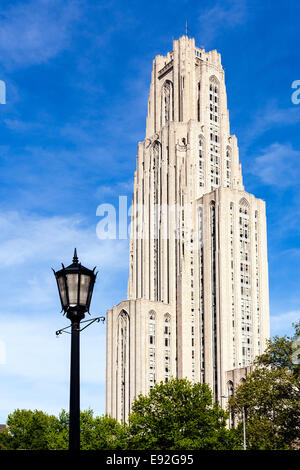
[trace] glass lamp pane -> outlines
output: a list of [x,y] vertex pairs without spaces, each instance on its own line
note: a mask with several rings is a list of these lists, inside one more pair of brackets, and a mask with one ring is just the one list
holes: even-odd
[[78,274],[68,274],[66,275],[67,279],[69,298],[69,306],[72,307],[77,306],[78,296]]
[[65,280],[63,276],[59,276],[61,277],[58,277],[58,283],[61,299],[63,308],[67,306],[67,298],[66,291]]
[[80,284],[80,305],[86,306],[87,305],[87,301],[89,289],[90,281],[90,276],[82,274],[81,273]]

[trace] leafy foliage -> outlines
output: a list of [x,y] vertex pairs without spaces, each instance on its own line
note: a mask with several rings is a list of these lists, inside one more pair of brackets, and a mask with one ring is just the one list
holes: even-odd
[[231,409],[236,415],[240,415],[244,406],[246,410],[246,426],[248,446],[252,449],[282,449],[291,448],[293,444],[299,435],[300,425],[300,393],[299,380],[289,370],[282,368],[272,369],[262,368],[258,368],[251,373],[243,384],[239,386],[230,401],[230,405]]
[[299,359],[300,351],[300,345],[299,341],[300,335],[300,321],[294,325],[295,333],[292,337],[286,335],[282,337],[276,336],[271,340],[269,340],[266,350],[263,354],[256,359],[256,365],[269,366],[273,368],[279,367],[287,369],[293,372],[293,374],[299,377],[300,375],[300,363]]
[[121,449],[121,441],[125,428],[114,419],[108,416],[97,417],[93,418],[93,412],[89,410],[81,413],[81,450],[104,450],[108,449],[112,450]]
[[[293,337],[280,337],[276,336],[270,341],[264,354],[258,357],[256,361],[256,368],[237,389],[229,401],[229,409],[237,416],[241,416],[243,406],[246,411],[246,429],[248,449],[293,449],[299,445],[300,431],[300,392],[299,365],[295,360],[295,356],[299,347],[297,340],[299,336],[299,323],[294,325],[296,331]],[[242,426],[240,422],[237,432],[242,433]]]
[[237,441],[234,433],[226,428],[227,414],[217,403],[213,403],[211,390],[208,385],[197,383],[193,385],[187,380],[172,379],[171,382],[156,384],[148,396],[139,396],[132,406],[132,412],[129,418],[127,445],[129,449],[155,449],[159,450],[184,449],[190,450],[199,449],[232,449],[237,447]]
[[[218,403],[214,403],[211,390],[207,384],[193,384],[187,380],[172,379],[171,382],[156,384],[147,396],[140,395],[133,404],[128,424],[121,424],[108,416],[94,417],[92,410],[81,411],[81,449],[86,450],[132,450],[147,449],[152,450],[241,449],[242,429],[241,419],[236,429],[227,429],[228,413],[221,409]],[[246,411],[246,423],[247,449],[289,449],[299,447],[300,437],[300,376],[299,351],[300,321],[295,325],[295,333],[293,337],[276,337],[269,341],[266,352],[257,358],[255,369],[237,389],[229,401],[229,411],[240,417],[244,407]],[[15,449],[41,450],[52,449],[62,450],[68,448],[69,420],[68,413],[63,410],[57,418],[37,410],[17,410],[8,416],[7,428],[0,432],[0,450]]]
[[7,448],[12,450],[19,449],[43,450],[47,449],[47,436],[50,429],[54,424],[56,420],[56,417],[47,415],[41,411],[21,410],[18,409],[8,416],[7,424],[7,428],[0,433],[0,448]]
[[[7,421],[7,428],[0,433],[0,450],[18,450],[22,449],[31,450],[67,450],[69,437],[69,419],[68,414],[63,410],[58,417],[48,415],[38,410],[33,411],[29,410],[15,410],[14,413],[10,414]],[[118,449],[120,445],[119,439],[123,432],[123,427],[115,420],[107,416],[98,417],[94,418],[91,410],[81,412],[81,449],[86,450]]]

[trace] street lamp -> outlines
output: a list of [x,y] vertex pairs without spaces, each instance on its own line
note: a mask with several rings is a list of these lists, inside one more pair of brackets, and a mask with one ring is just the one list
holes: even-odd
[[80,322],[85,318],[85,313],[89,311],[94,286],[96,279],[97,273],[95,273],[95,268],[91,270],[81,265],[78,260],[76,248],[74,249],[73,263],[66,268],[62,263],[62,269],[58,271],[53,271],[56,278],[62,309],[71,323],[71,325],[56,332],[57,336],[69,328],[71,328],[71,356],[70,379],[70,399],[69,422],[69,450],[80,450],[80,370],[79,366],[80,362],[80,332],[92,323],[96,321],[104,321],[104,317],[98,317],[81,323],[89,322],[84,328],[80,329]]
[[65,268],[62,263],[62,269],[56,272],[53,270],[56,278],[61,302],[62,308],[68,318],[73,322],[80,322],[85,317],[85,313],[89,311],[90,304],[97,273],[95,273],[95,268],[91,270],[83,266],[78,262],[77,251],[75,247],[72,264]]

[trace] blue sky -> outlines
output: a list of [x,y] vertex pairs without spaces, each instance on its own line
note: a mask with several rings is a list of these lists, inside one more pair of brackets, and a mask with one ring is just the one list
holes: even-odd
[[[300,261],[299,227],[300,205],[300,106],[292,103],[292,81],[300,80],[299,37],[300,3],[296,0],[151,1],[109,1],[51,0],[7,1],[0,2],[0,79],[5,81],[7,89],[6,104],[0,106],[0,324],[0,363],[0,422],[5,422],[8,413],[17,408],[41,409],[55,414],[68,405],[69,361],[69,336],[55,337],[55,330],[68,324],[59,312],[58,297],[51,267],[58,268],[62,261],[68,265],[75,245],[83,264],[100,268],[92,305],[93,316],[101,315],[111,306],[126,297],[128,269],[128,240],[99,240],[96,235],[98,205],[107,202],[117,204],[119,195],[127,195],[130,201],[137,143],[144,139],[147,99],[153,58],[172,49],[172,40],[184,34],[186,18],[190,35],[207,50],[216,48],[221,54],[226,77],[231,130],[238,138],[246,190],[267,201],[271,326],[272,334],[292,333],[291,324],[300,317],[299,265]],[[105,328],[98,323],[82,334],[82,369],[81,398],[82,408],[92,407],[98,414],[105,412]]]

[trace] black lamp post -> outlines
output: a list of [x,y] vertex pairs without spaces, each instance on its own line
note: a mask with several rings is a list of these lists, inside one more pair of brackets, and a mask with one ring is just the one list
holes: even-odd
[[[69,450],[80,450],[80,330],[80,322],[85,318],[85,313],[89,311],[93,289],[97,274],[95,268],[91,270],[83,266],[78,261],[77,252],[75,248],[74,252],[73,263],[67,267],[62,264],[62,269],[56,272],[53,270],[57,282],[62,308],[67,317],[71,322],[70,326],[56,332],[57,335],[61,333],[66,329],[71,328],[71,356],[70,379],[70,402],[69,425]],[[105,320],[102,316],[91,320],[83,329],[95,321]]]

